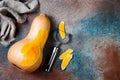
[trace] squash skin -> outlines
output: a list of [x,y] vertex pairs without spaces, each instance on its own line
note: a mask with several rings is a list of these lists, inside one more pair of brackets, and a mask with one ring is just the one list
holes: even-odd
[[[8,52],[7,58],[8,56],[8,61],[17,67],[21,70],[27,72],[32,72],[39,68],[40,64],[41,65],[43,57],[43,52],[44,46],[47,40],[50,30],[50,21],[46,15],[45,14],[41,14],[36,17],[35,18],[32,23],[30,30],[27,36],[23,39],[17,42],[11,46]],[[38,37],[40,41],[38,42],[40,43],[36,43],[39,45],[39,53],[38,57],[39,55],[38,59],[34,62],[35,63],[28,66],[23,66],[21,63],[21,62],[24,58],[23,53],[21,51],[24,45],[28,43],[29,42],[33,41],[36,37]],[[45,37],[43,38],[39,37],[38,34],[40,31],[40,30],[44,30],[45,32],[45,34],[39,33]]]

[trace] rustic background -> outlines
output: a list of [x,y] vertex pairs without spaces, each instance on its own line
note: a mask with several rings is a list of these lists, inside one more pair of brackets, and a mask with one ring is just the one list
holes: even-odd
[[[40,2],[40,7],[39,12],[30,14],[28,14],[28,21],[21,25],[17,23],[17,27],[16,40],[15,42],[25,37],[29,31],[31,23],[34,17],[40,14],[41,13],[46,13],[50,19],[51,21],[51,30],[49,38],[44,51],[44,57],[42,66],[38,70],[33,73],[25,73],[18,70],[10,64],[9,63],[7,59],[7,52],[10,46],[9,47],[5,47],[1,45],[0,46],[0,80],[120,80],[120,0],[39,0]],[[44,71],[44,68],[53,48],[53,39],[52,34],[55,29],[58,25],[60,21],[65,21],[65,24],[66,32],[71,34],[72,35],[72,39],[70,43],[68,44],[62,45],[53,66],[52,72],[48,73]],[[74,50],[73,54],[74,56],[70,63],[64,72],[60,68],[61,61],[58,58],[61,52],[62,52],[69,48],[71,48]]]

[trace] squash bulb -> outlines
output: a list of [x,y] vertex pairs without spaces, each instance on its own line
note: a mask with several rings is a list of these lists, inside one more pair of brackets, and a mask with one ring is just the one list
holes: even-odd
[[23,71],[30,72],[32,72],[39,68],[40,64],[41,66],[43,56],[43,52],[44,46],[48,37],[50,29],[50,21],[46,16],[45,14],[40,14],[39,16],[35,17],[35,18],[32,23],[31,28],[27,36],[23,39],[17,42],[11,46],[8,52],[8,61],[14,65],[18,68]]

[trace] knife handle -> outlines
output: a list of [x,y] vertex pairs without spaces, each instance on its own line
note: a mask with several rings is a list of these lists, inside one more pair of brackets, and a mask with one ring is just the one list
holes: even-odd
[[58,47],[54,47],[52,54],[49,61],[47,66],[45,70],[45,71],[50,72],[52,66],[54,61],[59,48]]

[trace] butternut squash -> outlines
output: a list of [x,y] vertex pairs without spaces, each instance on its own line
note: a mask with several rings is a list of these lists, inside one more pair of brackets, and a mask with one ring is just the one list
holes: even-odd
[[59,57],[60,60],[62,60],[61,67],[62,70],[65,70],[66,66],[67,67],[71,60],[73,56],[72,52],[74,51],[71,49],[67,49],[66,51],[62,53]]
[[27,36],[23,39],[17,42],[11,46],[8,52],[7,58],[8,56],[8,61],[14,65],[18,68],[23,71],[30,72],[32,72],[39,68],[40,64],[41,65],[43,57],[43,52],[44,46],[48,37],[50,29],[50,21],[46,15],[44,14],[40,14],[39,16],[35,17],[35,18],[32,23],[31,28]]
[[66,51],[62,53],[59,57],[60,60],[64,59],[67,55],[69,55],[74,51],[71,49],[67,49]]
[[68,54],[63,60],[61,65],[61,69],[64,70],[65,70],[65,69],[68,65],[73,56],[73,54]]
[[59,32],[62,39],[65,39],[66,35],[65,29],[65,25],[64,21],[61,21],[59,24]]

